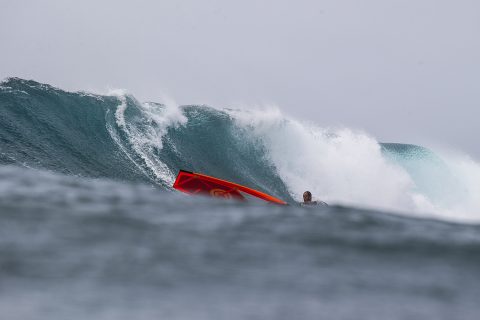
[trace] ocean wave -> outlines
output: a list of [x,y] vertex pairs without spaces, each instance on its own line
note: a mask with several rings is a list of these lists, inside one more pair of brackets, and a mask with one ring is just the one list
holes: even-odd
[[0,84],[0,163],[45,169],[76,176],[101,177],[125,181],[142,181],[169,191],[178,169],[197,171],[235,181],[266,192],[291,202],[300,199],[301,193],[308,189],[316,196],[330,203],[400,212],[445,219],[467,221],[480,221],[480,166],[470,158],[441,154],[420,146],[379,142],[368,134],[347,128],[322,128],[315,124],[301,122],[285,116],[278,110],[220,110],[205,106],[178,106],[174,103],[141,103],[125,92],[117,91],[107,95],[99,95],[70,92],[32,81],[9,77]]

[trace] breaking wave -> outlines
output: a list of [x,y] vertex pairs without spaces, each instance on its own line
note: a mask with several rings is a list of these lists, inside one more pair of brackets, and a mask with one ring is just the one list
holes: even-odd
[[459,221],[480,221],[480,165],[467,156],[455,156],[438,153],[421,146],[391,143],[380,143],[366,133],[346,128],[325,128],[286,117],[278,110],[220,110],[205,106],[177,106],[171,101],[164,103],[141,103],[132,96],[119,91],[106,95],[64,91],[47,85],[16,78],[10,78],[0,83],[0,163],[45,169],[71,175],[127,181],[141,181],[169,191],[178,169],[197,171],[235,181],[264,191],[291,202],[300,200],[301,194],[308,189],[316,196],[329,203],[391,211]]

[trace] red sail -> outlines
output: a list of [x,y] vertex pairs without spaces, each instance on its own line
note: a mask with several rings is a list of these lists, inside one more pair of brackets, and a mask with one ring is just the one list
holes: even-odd
[[286,205],[287,203],[279,199],[259,191],[234,183],[209,176],[202,174],[180,170],[173,187],[178,190],[190,194],[194,194],[225,198],[231,198],[239,200],[245,200],[245,198],[241,192],[254,196],[268,202],[279,204]]

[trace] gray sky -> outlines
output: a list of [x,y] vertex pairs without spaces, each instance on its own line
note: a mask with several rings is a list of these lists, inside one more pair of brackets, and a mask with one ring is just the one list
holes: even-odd
[[480,160],[479,128],[480,110],[480,0],[370,0],[286,1],[279,0],[235,1],[218,0],[152,1],[44,1],[0,0],[0,78],[16,76],[49,83],[64,89],[103,92],[110,88],[124,88],[142,100],[158,100],[165,92],[181,104],[208,104],[219,107],[241,104],[275,103],[286,113],[301,119],[308,119],[323,126],[342,125],[365,130],[382,141],[413,143],[434,142],[465,151]]

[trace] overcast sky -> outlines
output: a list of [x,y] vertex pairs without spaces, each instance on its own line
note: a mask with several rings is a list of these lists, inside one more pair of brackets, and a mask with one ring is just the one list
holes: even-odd
[[278,0],[234,1],[219,0],[153,1],[44,1],[0,0],[0,78],[15,76],[49,83],[64,89],[104,92],[109,88],[125,88],[141,100],[156,101],[166,93],[181,104],[208,104],[218,107],[267,103],[278,105],[285,113],[315,122],[322,126],[341,125],[364,130],[384,142],[422,143],[429,141],[465,151],[480,160],[480,0],[371,0],[285,1]]

